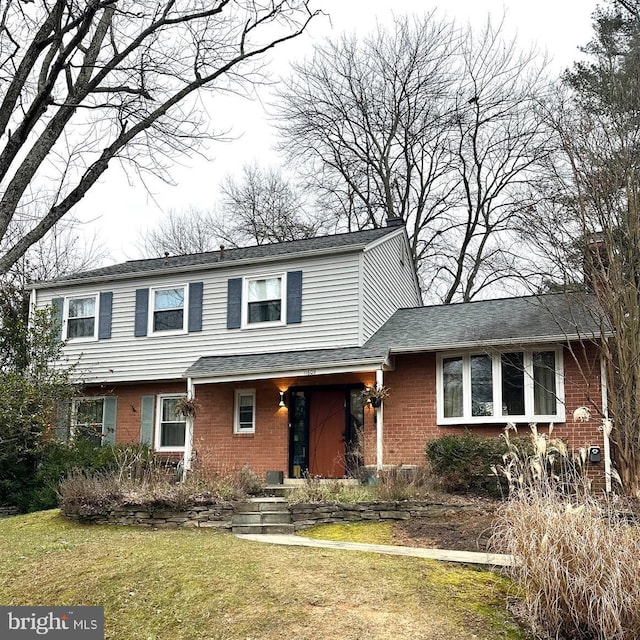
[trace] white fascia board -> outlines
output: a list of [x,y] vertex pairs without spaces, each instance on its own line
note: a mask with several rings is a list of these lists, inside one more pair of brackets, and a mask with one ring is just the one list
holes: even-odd
[[403,225],[398,227],[395,231],[390,231],[390,232],[363,246],[363,252],[370,251],[384,243],[390,239],[402,234],[406,236],[406,229]]
[[319,376],[335,374],[357,373],[372,372],[381,369],[387,370],[392,369],[391,363],[387,362],[381,363],[379,359],[369,364],[324,366],[314,368],[271,371],[240,372],[227,374],[219,376],[204,376],[200,378],[193,375],[190,376],[194,385],[271,379],[278,378],[311,378]]
[[556,343],[564,343],[582,340],[587,340],[591,341],[600,339],[601,335],[573,334],[561,334],[563,335],[524,338],[516,339],[512,338],[508,339],[460,342],[447,344],[439,344],[416,347],[390,347],[390,353],[395,355],[417,353],[437,352],[458,350],[477,349],[508,346],[519,347],[517,346]]
[[145,278],[186,273],[191,273],[236,267],[241,267],[250,264],[262,264],[278,262],[288,262],[300,259],[359,252],[363,251],[370,244],[360,243],[354,245],[310,250],[294,253],[269,256],[258,258],[248,258],[236,260],[224,260],[207,264],[189,265],[168,268],[132,271],[126,273],[106,275],[53,282],[31,283],[26,289],[60,289],[96,283]]

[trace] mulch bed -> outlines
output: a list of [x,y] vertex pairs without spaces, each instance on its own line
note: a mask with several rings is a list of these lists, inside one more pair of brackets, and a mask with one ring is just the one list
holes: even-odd
[[395,523],[393,532],[394,543],[399,545],[454,550],[483,552],[490,551],[488,543],[491,536],[498,502],[484,499],[470,499],[464,510],[456,509],[447,510],[440,515],[427,518],[413,518]]

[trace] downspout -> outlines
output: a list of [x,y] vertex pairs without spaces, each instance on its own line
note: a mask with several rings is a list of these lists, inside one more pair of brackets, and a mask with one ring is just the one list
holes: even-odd
[[605,471],[605,487],[606,493],[612,492],[612,483],[610,443],[610,435],[612,428],[612,422],[608,415],[608,402],[607,379],[606,363],[604,358],[601,354],[601,388],[603,416],[602,425],[600,428],[603,434],[603,451]]
[[[186,481],[187,474],[191,469],[193,446],[193,427],[194,417],[190,415],[185,416],[185,447],[183,459],[183,466],[182,481]],[[187,400],[193,400],[195,396],[195,386],[191,377],[187,378]]]
[[[384,401],[381,401],[375,410],[376,430],[376,467],[377,471],[381,471],[383,467],[383,409]],[[376,372],[376,385],[380,390],[383,386],[383,370],[379,368]]]

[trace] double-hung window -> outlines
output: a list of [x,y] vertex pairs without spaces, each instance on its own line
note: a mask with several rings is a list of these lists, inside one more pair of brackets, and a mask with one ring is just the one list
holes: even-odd
[[188,306],[186,285],[177,287],[161,288],[151,289],[149,319],[150,323],[149,334],[159,333],[174,332],[178,333],[186,331],[186,314],[185,310]]
[[180,415],[176,415],[176,406],[184,394],[176,395],[162,395],[158,396],[156,423],[156,449],[162,451],[184,451],[185,446],[186,428],[186,420],[184,416]]
[[79,398],[73,400],[72,407],[72,428],[71,432],[73,437],[86,439],[97,445],[101,445],[105,434],[104,429],[104,398]]
[[97,328],[98,296],[92,295],[93,296],[71,297],[66,299],[64,320],[65,326],[64,338],[68,340],[86,339],[85,340],[97,339]]
[[255,390],[251,389],[243,389],[235,391],[234,424],[234,433],[238,434],[245,433],[255,433],[255,413],[256,397]]
[[285,316],[285,300],[283,293],[285,287],[284,274],[279,274],[265,277],[245,279],[246,294],[244,298],[246,305],[244,312],[245,325],[249,326],[268,323],[283,323]]
[[437,359],[437,412],[439,424],[503,423],[513,421],[564,421],[565,417],[563,398],[562,349],[522,350],[491,353],[440,354]]

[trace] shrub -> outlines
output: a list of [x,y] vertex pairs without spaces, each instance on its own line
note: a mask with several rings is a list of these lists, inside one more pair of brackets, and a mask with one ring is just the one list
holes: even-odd
[[493,437],[481,437],[466,430],[462,435],[452,434],[442,436],[427,443],[426,448],[426,456],[431,466],[432,472],[439,480],[444,490],[454,492],[483,492],[494,493],[500,490],[496,477],[492,472],[492,468],[502,463],[502,456],[506,453],[508,448],[503,438]]
[[[255,490],[255,474],[246,468],[228,475],[212,475],[198,470],[188,473],[184,482],[177,482],[175,474],[167,472],[167,466],[152,458],[143,466],[139,466],[140,458],[145,456],[144,451],[136,452],[135,446],[120,452],[120,467],[106,472],[88,473],[78,470],[68,475],[60,484],[60,502],[63,512],[87,516],[108,511],[113,508],[123,506],[134,506],[149,511],[169,508],[179,510],[196,505],[221,504],[247,497],[247,488]],[[125,460],[135,472],[127,473]]]

